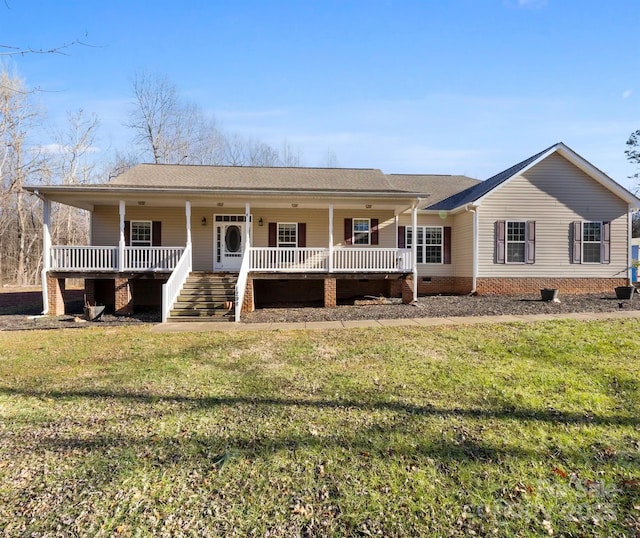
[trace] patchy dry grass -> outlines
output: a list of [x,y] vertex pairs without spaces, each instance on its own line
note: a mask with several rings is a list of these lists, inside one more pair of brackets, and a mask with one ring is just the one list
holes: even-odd
[[640,366],[639,321],[560,322],[525,325],[485,325],[467,328],[345,330],[341,331],[154,335],[144,328],[97,329],[0,334],[0,526],[7,536],[250,536],[417,536],[636,536],[640,531]]

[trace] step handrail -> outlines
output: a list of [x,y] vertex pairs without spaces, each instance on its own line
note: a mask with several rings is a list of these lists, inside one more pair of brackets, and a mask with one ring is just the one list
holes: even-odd
[[188,243],[177,264],[171,275],[162,288],[162,323],[166,323],[168,319],[171,309],[179,294],[181,289],[192,270],[192,245]]

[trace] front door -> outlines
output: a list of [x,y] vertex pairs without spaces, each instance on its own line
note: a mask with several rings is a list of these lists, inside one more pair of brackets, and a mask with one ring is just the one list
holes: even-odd
[[215,270],[230,271],[238,271],[240,268],[244,251],[246,245],[245,228],[246,224],[244,215],[215,215],[214,266]]

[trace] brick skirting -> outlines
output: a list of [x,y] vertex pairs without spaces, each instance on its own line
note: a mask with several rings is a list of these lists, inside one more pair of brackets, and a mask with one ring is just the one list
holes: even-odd
[[629,281],[625,278],[508,278],[504,277],[498,278],[485,278],[477,278],[477,291],[479,295],[511,295],[537,293],[543,288],[554,288],[565,294],[597,293],[612,292],[616,286],[627,286]]
[[47,297],[48,301],[49,315],[58,316],[65,314],[64,293],[65,287],[65,279],[60,279],[49,276],[47,276]]

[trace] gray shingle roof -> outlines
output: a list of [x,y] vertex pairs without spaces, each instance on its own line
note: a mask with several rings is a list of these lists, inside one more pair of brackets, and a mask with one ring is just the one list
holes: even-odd
[[477,200],[495,188],[502,183],[515,175],[535,161],[541,156],[559,144],[554,144],[548,148],[525,160],[493,176],[492,177],[440,201],[430,205],[425,209],[432,210],[451,210],[473,202]]
[[406,190],[401,183],[392,183],[387,176],[377,169],[354,169],[261,167],[207,166],[172,165],[140,164],[115,178],[107,185],[116,187],[182,188],[205,189],[260,190],[276,191],[280,190],[356,192],[360,191],[373,192],[427,192],[418,184],[411,183],[420,189],[414,191]]
[[387,174],[388,177],[393,185],[402,190],[413,192],[426,192],[430,193],[429,202],[433,204],[451,196],[456,193],[480,183],[480,180],[460,175],[409,174]]

